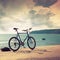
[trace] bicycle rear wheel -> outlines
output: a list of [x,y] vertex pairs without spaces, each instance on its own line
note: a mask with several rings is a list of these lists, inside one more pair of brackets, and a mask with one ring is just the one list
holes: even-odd
[[14,37],[10,38],[10,39],[8,43],[10,49],[14,51],[17,51],[20,47],[20,42],[18,38],[17,37]]
[[28,47],[32,50],[36,47],[36,42],[34,38],[33,37],[29,37],[27,41],[27,43]]

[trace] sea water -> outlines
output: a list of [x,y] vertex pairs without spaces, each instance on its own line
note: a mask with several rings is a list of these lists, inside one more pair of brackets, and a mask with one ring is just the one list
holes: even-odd
[[[30,34],[30,36],[34,37],[36,41],[36,46],[40,46],[53,45],[60,45],[60,34]],[[8,43],[10,38],[16,36],[16,34],[0,34],[0,48],[7,47],[9,47]],[[26,34],[20,34],[21,38],[22,42],[26,36]],[[27,40],[25,43],[26,48],[27,46],[27,42],[26,44]]]

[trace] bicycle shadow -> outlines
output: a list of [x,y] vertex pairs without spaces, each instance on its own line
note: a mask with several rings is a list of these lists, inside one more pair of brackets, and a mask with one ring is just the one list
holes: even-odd
[[43,52],[52,52],[52,51],[45,49],[37,49],[37,48],[33,50],[27,49],[20,50],[17,52],[21,53],[25,53],[23,54],[28,53],[26,54],[32,53],[43,54],[45,53]]

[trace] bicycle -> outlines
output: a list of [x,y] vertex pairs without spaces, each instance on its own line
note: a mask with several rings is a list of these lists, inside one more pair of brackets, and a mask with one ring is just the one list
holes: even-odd
[[16,51],[21,47],[19,46],[23,46],[24,48],[25,42],[27,39],[27,44],[30,49],[33,50],[36,46],[36,42],[34,38],[35,37],[30,36],[29,33],[29,31],[33,28],[30,28],[22,31],[26,31],[27,36],[26,37],[23,41],[21,39],[19,31],[18,33],[18,28],[12,28],[17,32],[16,37],[11,37],[9,40],[8,44],[10,49],[14,51]]

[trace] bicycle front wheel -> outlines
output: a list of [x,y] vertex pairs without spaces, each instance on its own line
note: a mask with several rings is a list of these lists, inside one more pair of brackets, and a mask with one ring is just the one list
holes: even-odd
[[28,47],[32,50],[36,47],[36,42],[34,38],[33,37],[29,37],[27,41],[27,43]]
[[14,37],[10,38],[10,39],[8,43],[10,49],[14,51],[17,51],[20,47],[20,42],[18,38],[17,37]]

